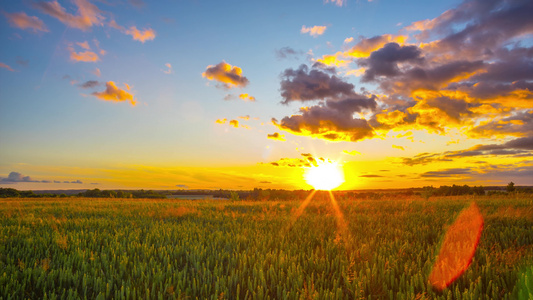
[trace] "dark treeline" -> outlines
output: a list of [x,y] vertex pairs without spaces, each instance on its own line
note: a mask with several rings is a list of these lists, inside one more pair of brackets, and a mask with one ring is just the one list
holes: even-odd
[[455,184],[451,186],[440,186],[439,188],[435,188],[432,186],[428,186],[423,188],[423,192],[429,192],[435,196],[448,196],[471,195],[485,195],[485,188],[482,186],[475,186],[471,187],[467,185],[460,186]]
[[54,198],[77,197],[100,198],[139,198],[162,199],[166,198],[166,194],[149,190],[145,191],[145,190],[107,190],[93,189],[78,193],[78,194],[69,196],[64,193],[59,194],[51,193],[35,193],[32,191],[21,191],[11,188],[0,188],[0,198],[10,198],[14,197],[23,198]]
[[[251,190],[167,190],[160,191],[148,190],[101,190],[97,188],[68,195],[68,190],[64,193],[58,193],[61,191],[50,191],[43,193],[28,191],[21,191],[11,188],[0,188],[0,198],[10,198],[14,197],[23,198],[55,198],[76,197],[99,198],[137,198],[164,199],[171,195],[202,195],[211,196],[215,198],[223,198],[236,201],[241,200],[257,201],[280,200],[302,200],[310,194],[311,190],[297,190],[267,189],[255,188]],[[338,199],[363,199],[376,200],[386,198],[393,196],[399,198],[417,195],[427,198],[431,196],[450,196],[495,194],[512,192],[527,193],[533,193],[533,187],[520,186],[516,186],[511,182],[507,186],[493,187],[473,186],[463,185],[441,186],[438,188],[431,186],[427,186],[423,188],[416,188],[389,190],[337,191],[332,192]],[[328,197],[328,191],[317,191],[315,198]]]

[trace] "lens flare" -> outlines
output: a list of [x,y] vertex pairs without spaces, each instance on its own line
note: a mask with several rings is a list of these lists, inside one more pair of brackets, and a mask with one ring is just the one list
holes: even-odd
[[304,177],[306,182],[317,190],[331,190],[336,188],[341,185],[345,181],[344,176],[344,171],[342,167],[335,163],[329,162],[323,162],[315,166],[308,168],[305,173]]
[[471,263],[479,242],[483,228],[484,221],[477,205],[473,202],[471,206],[461,212],[455,221],[446,232],[445,237],[436,261],[429,276],[429,280],[436,289],[441,290],[446,288],[465,272]]

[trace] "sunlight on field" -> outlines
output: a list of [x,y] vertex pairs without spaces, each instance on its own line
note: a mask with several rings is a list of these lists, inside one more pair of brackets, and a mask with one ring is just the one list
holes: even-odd
[[330,162],[320,162],[316,166],[308,167],[304,175],[305,180],[308,184],[312,186],[317,190],[331,190],[336,188],[341,185],[344,181],[344,172],[343,168],[336,163]]
[[[426,200],[419,195],[403,196],[385,194],[378,196],[313,190],[293,200],[248,201],[88,198],[30,198],[0,199],[0,283],[0,299],[82,298],[93,299],[197,299],[478,299],[525,299],[533,293],[530,283],[533,261],[533,195],[443,197]],[[487,224],[480,235],[482,223]],[[465,210],[473,202],[478,204]]]

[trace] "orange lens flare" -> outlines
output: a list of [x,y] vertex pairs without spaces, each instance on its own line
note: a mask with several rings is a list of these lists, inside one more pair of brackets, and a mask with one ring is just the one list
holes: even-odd
[[318,191],[314,190],[313,190],[302,203],[297,210],[294,215],[292,219],[289,227],[293,227],[292,226],[297,220],[301,215],[312,199],[316,193]]
[[338,232],[342,235],[346,232],[347,228],[346,222],[344,218],[343,214],[332,192],[330,191],[329,190],[330,199],[335,212],[336,217],[337,221],[337,226]]
[[441,290],[446,288],[465,272],[471,263],[479,242],[483,228],[484,221],[477,205],[473,202],[469,207],[461,212],[455,221],[449,228],[446,234],[436,261],[429,276],[429,280],[436,289]]

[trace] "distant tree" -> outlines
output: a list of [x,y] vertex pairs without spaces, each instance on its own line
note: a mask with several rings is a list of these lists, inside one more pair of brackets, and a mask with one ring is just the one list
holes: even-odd
[[0,188],[0,196],[1,198],[16,197],[20,197],[20,194],[18,190],[11,188]]
[[514,182],[510,182],[510,184],[509,182],[506,188],[507,192],[512,192],[516,190],[514,189],[516,189],[514,185],[515,185]]

